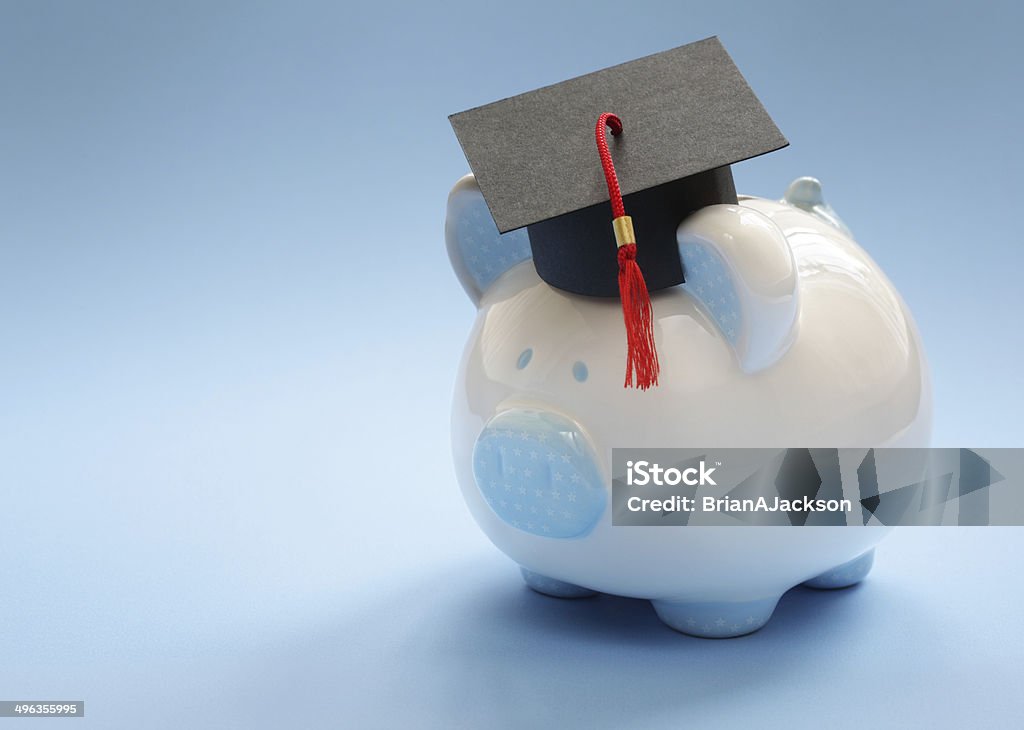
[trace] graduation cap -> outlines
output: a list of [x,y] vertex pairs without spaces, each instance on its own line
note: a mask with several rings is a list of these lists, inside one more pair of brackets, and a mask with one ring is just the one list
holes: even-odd
[[[675,286],[685,281],[675,231],[685,217],[706,205],[738,202],[729,165],[784,147],[788,144],[746,82],[716,36],[452,115],[450,120],[499,232],[527,228],[536,271],[550,285],[576,294],[622,298],[629,346],[627,385],[636,369],[639,388],[658,382],[648,292]],[[606,140],[606,127],[614,137]]]

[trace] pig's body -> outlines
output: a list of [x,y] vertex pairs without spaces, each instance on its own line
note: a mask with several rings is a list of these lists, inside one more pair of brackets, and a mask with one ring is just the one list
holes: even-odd
[[653,293],[655,335],[661,367],[660,385],[646,392],[623,387],[625,341],[619,300],[582,297],[557,290],[540,280],[527,257],[495,276],[480,274],[475,252],[494,250],[493,242],[480,248],[459,229],[457,222],[476,206],[474,181],[467,177],[456,186],[449,203],[448,245],[458,274],[480,309],[458,372],[453,413],[453,448],[458,478],[471,513],[494,544],[522,567],[528,584],[541,592],[569,597],[597,591],[652,600],[661,618],[676,629],[702,636],[736,636],[763,626],[783,592],[806,581],[823,588],[857,583],[870,569],[872,550],[886,530],[866,527],[614,528],[609,508],[612,447],[786,447],[925,446],[930,433],[930,394],[922,347],[910,314],[886,277],[818,198],[778,202],[746,197],[738,206],[714,206],[687,219],[678,232],[687,284]]

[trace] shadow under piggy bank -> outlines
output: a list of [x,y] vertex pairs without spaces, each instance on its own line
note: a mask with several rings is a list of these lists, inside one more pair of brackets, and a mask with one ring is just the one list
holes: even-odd
[[[347,727],[575,727],[579,726],[650,727],[704,719],[720,728],[728,718],[758,725],[793,722],[791,716],[764,717],[749,708],[771,708],[796,687],[813,688],[818,702],[831,671],[849,685],[849,674],[835,658],[865,652],[864,644],[891,641],[892,622],[886,615],[898,601],[901,611],[917,613],[895,587],[873,579],[863,587],[823,592],[797,587],[782,598],[774,621],[755,634],[729,641],[698,639],[672,631],[658,620],[649,602],[605,595],[569,601],[540,595],[522,585],[513,566],[496,570],[498,558],[477,560],[427,576],[356,611],[343,622],[330,625],[287,646],[258,671],[258,685],[242,690],[263,722],[297,723],[320,721],[325,711],[344,718]],[[920,641],[939,629],[917,619],[900,628],[901,638]],[[856,702],[864,687],[837,686],[825,693],[832,702],[844,696]],[[271,702],[272,697],[294,697],[291,703]]]

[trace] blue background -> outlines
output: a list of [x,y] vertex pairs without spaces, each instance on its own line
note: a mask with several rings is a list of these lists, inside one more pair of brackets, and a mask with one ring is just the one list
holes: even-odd
[[792,3],[419,3],[7,2],[0,14],[0,699],[85,699],[90,727],[521,726],[525,723],[655,727],[704,726],[895,725],[971,726],[1017,722],[1024,648],[1021,530],[906,529],[883,544],[874,574],[862,587],[829,595],[794,590],[762,633],[730,642],[690,640],[662,628],[645,602],[608,598],[566,604],[532,594],[471,522],[454,484],[446,431],[453,375],[474,312],[446,263],[442,232],[446,191],[468,168],[445,117],[450,113],[717,33],[793,146],[733,168],[741,192],[778,198],[792,177],[821,177],[827,197],[894,281],[918,318],[934,372],[936,446],[1022,446],[1021,219],[1022,14],[1014,4]]

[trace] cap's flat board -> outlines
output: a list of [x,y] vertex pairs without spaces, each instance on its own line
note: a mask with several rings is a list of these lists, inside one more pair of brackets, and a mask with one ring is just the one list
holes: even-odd
[[499,230],[505,232],[587,207],[609,199],[594,139],[594,128],[599,114],[610,111],[621,117],[624,132],[608,139],[623,194],[632,193],[782,148],[788,144],[716,37],[706,39],[453,115],[449,118]]

